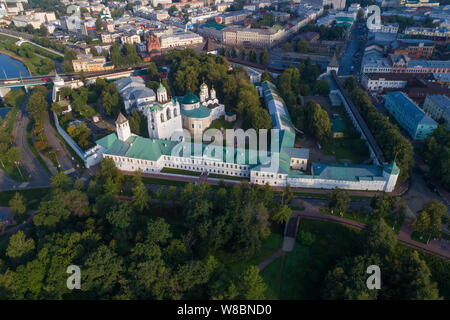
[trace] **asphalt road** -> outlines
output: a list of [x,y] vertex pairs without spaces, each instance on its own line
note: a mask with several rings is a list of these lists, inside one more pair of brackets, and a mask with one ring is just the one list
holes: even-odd
[[[338,75],[343,76],[354,75],[360,71],[361,59],[364,51],[366,40],[367,29],[365,25],[365,20],[360,20],[355,23],[353,28],[344,53],[341,58],[339,65],[339,70]],[[359,57],[356,57],[357,53],[359,53]],[[353,65],[354,69],[350,70]]]
[[65,172],[68,170],[74,169],[76,166],[76,161],[72,160],[72,156],[61,141],[57,137],[57,133],[54,127],[51,125],[48,112],[46,112],[44,116],[43,122],[44,130],[48,140],[48,142],[51,148],[58,151],[57,159],[62,171]]

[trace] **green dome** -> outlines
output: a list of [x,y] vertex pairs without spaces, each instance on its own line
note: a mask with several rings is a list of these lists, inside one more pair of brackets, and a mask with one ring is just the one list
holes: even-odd
[[163,86],[161,82],[157,90],[157,92],[161,92],[166,90],[164,86]]
[[182,100],[182,104],[185,105],[194,104],[199,102],[199,100],[197,96],[193,94],[191,90],[188,90],[188,93],[184,96]]

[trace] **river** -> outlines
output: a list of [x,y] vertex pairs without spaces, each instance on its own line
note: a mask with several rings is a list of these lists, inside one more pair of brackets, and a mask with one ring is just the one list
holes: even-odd
[[32,76],[32,74],[31,74],[23,63],[8,56],[4,54],[0,54],[0,79],[10,78],[24,76]]

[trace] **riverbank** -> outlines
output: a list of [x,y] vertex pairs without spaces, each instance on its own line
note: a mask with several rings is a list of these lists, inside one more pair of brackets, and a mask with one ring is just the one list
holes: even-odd
[[10,57],[11,58],[20,62],[27,68],[28,72],[32,74],[33,76],[37,76],[40,75],[36,72],[35,67],[30,61],[28,61],[22,57],[19,56],[12,52],[5,49],[0,49],[0,54],[3,54]]
[[55,61],[60,61],[61,59],[52,53],[30,43],[23,43],[20,47],[16,45],[17,39],[1,34],[0,35],[0,53],[22,63],[23,67],[27,69],[29,73],[35,76],[47,75],[54,70],[56,66]]

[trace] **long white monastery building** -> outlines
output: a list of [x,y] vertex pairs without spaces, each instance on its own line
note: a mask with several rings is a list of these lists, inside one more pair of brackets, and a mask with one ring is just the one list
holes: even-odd
[[265,101],[272,119],[273,128],[271,146],[272,150],[266,154],[250,149],[238,149],[231,147],[221,147],[198,143],[193,143],[177,139],[169,140],[154,138],[145,138],[131,134],[129,127],[128,120],[121,114],[116,122],[116,132],[97,140],[98,151],[102,156],[111,158],[119,169],[127,171],[135,171],[140,169],[145,173],[156,173],[161,171],[164,167],[238,177],[250,179],[250,182],[263,185],[267,183],[272,186],[284,186],[288,184],[293,187],[332,189],[336,187],[344,189],[382,191],[391,192],[394,188],[400,171],[394,160],[391,164],[377,165],[353,165],[318,163],[311,163],[311,174],[306,173],[309,155],[309,149],[294,148],[295,136],[295,130],[283,99],[279,95],[277,89],[272,83],[266,81],[262,84]]

